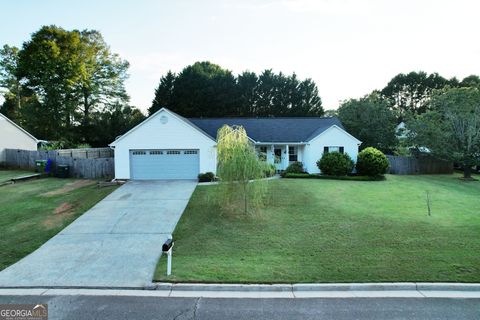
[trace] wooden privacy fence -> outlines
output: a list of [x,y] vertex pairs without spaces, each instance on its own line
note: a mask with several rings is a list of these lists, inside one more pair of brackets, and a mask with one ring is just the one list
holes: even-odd
[[390,166],[389,172],[392,174],[408,175],[409,174],[448,174],[453,173],[453,163],[451,162],[440,160],[427,156],[418,158],[412,157],[387,155]]
[[68,149],[54,150],[58,156],[64,157],[79,158],[89,159],[98,158],[109,158],[114,157],[114,151],[110,148],[85,148],[81,149]]
[[[98,157],[98,155],[107,155],[106,148],[101,148],[97,151],[93,149],[64,150],[40,151],[34,151],[15,149],[6,149],[6,165],[10,167],[29,169],[35,169],[35,160],[52,160],[54,165],[68,165],[70,168],[70,176],[78,178],[94,179],[103,178],[114,178],[114,160],[112,152],[109,157]],[[67,155],[79,155],[79,157],[73,157]],[[86,150],[85,152],[81,150]]]

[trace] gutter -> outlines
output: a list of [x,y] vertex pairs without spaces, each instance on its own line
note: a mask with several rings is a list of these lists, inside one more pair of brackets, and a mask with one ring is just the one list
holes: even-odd
[[305,142],[262,142],[258,141],[254,143],[258,145],[307,145],[307,143]]

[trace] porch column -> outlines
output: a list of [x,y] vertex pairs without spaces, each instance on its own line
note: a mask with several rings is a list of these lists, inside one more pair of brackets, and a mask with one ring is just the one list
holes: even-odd
[[270,145],[270,147],[267,147],[267,163],[275,164],[274,163],[274,145]]
[[285,147],[284,159],[283,168],[286,169],[288,167],[289,163],[289,147],[288,143]]

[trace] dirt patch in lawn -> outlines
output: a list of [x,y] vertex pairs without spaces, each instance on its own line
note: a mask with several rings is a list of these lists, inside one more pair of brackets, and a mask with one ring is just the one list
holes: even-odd
[[49,216],[43,221],[43,225],[48,228],[52,228],[57,226],[66,218],[70,217],[74,214],[75,210],[75,205],[67,202],[63,202],[65,203],[61,203],[58,207],[54,209],[53,214]]
[[61,188],[43,194],[43,196],[52,196],[65,194],[72,191],[83,187],[92,185],[96,183],[96,181],[92,180],[79,180],[69,183],[68,183]]
[[63,214],[68,212],[69,210],[70,212],[73,207],[73,205],[67,202],[64,202],[54,210],[54,213],[57,215]]

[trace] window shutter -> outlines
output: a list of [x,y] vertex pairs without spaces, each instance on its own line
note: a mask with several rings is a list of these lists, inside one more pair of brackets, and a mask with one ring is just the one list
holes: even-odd
[[344,152],[344,147],[342,146],[339,147],[339,152],[343,154]]
[[329,148],[330,147],[326,146],[324,148],[324,153],[328,153],[329,152]]

